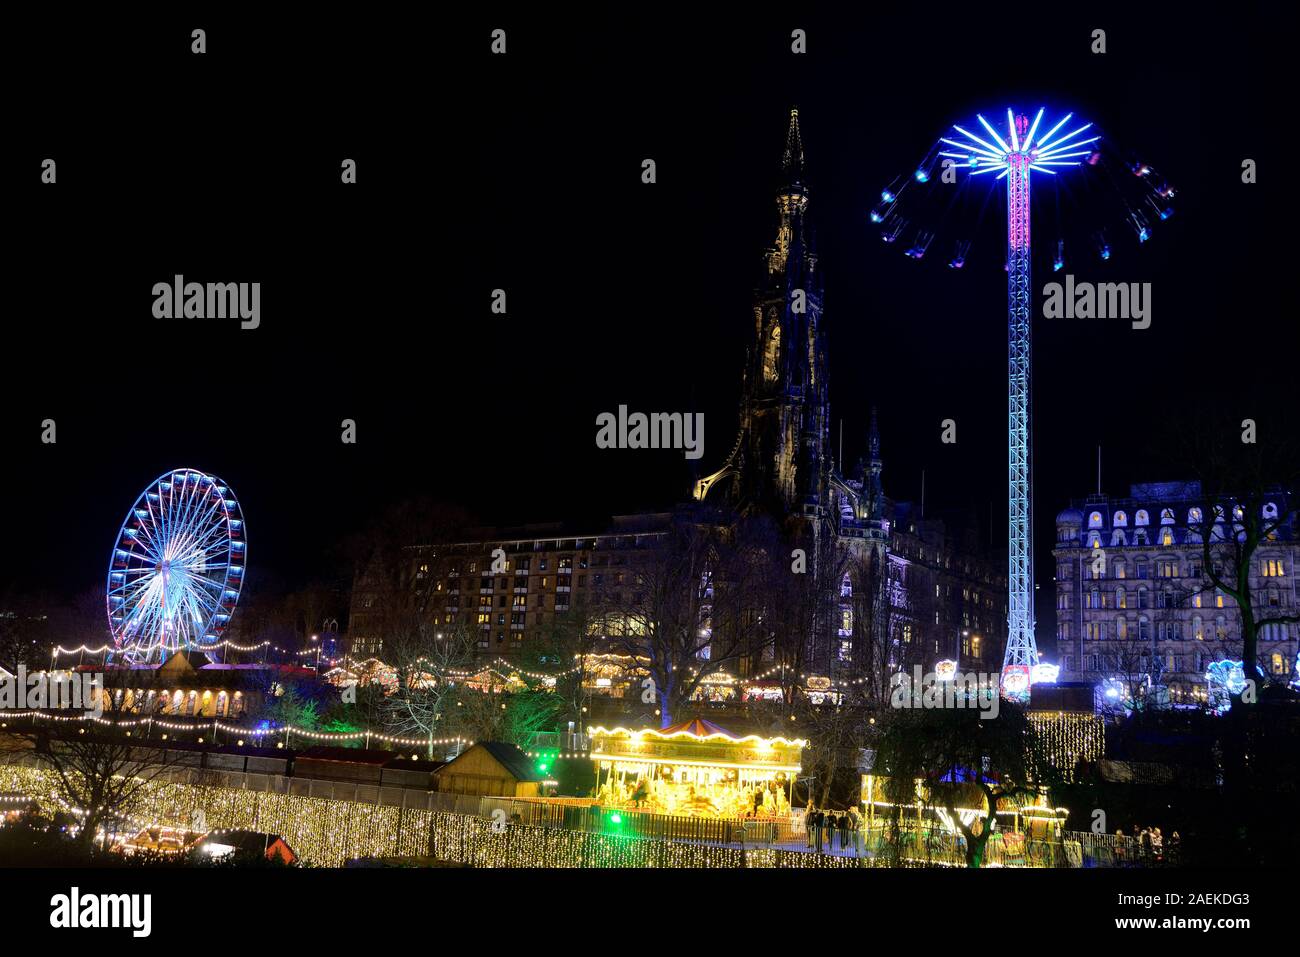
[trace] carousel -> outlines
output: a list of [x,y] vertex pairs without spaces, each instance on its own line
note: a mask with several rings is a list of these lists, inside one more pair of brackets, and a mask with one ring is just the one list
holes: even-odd
[[595,728],[591,730],[591,755],[596,771],[596,798],[602,806],[644,810],[659,814],[728,818],[779,818],[789,816],[792,783],[801,770],[801,756],[806,740],[735,735],[706,720],[696,719],[661,729]]

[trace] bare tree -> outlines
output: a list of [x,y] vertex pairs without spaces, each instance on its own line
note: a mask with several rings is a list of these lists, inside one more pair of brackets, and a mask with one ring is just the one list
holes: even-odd
[[1262,683],[1265,677],[1259,666],[1259,637],[1270,624],[1284,626],[1300,622],[1300,612],[1271,600],[1269,576],[1280,580],[1272,586],[1284,599],[1289,589],[1280,586],[1294,570],[1283,571],[1280,553],[1275,558],[1270,547],[1283,527],[1294,527],[1295,511],[1288,492],[1300,478],[1300,456],[1292,439],[1284,437],[1257,444],[1249,419],[1240,428],[1218,416],[1205,426],[1185,432],[1183,454],[1200,481],[1201,502],[1187,523],[1201,545],[1201,574],[1207,589],[1216,589],[1235,605],[1240,623],[1243,669],[1247,679]]
[[463,685],[474,664],[476,636],[465,625],[458,623],[442,627],[421,615],[411,615],[404,630],[391,621],[386,628],[385,654],[396,673],[396,687],[377,703],[387,728],[396,736],[426,738],[428,756],[433,757],[436,739],[458,735],[457,727],[466,723],[455,715],[456,699],[464,697]]
[[677,515],[658,546],[638,555],[636,565],[599,583],[593,617],[615,650],[645,660],[650,682],[649,690],[658,704],[662,726],[668,726],[705,679],[738,664],[745,655],[769,641],[772,628],[765,615],[774,557],[769,542],[760,545],[724,515],[685,513]]
[[0,742],[0,749],[9,753],[11,760],[25,754],[41,768],[51,773],[55,798],[81,818],[77,842],[89,851],[101,826],[109,827],[138,813],[152,783],[175,768],[179,754],[168,751],[163,743],[118,726],[119,721],[129,722],[136,716],[123,706],[129,695],[118,696],[114,687],[102,693],[103,721],[55,721],[31,719],[22,727],[11,726]]

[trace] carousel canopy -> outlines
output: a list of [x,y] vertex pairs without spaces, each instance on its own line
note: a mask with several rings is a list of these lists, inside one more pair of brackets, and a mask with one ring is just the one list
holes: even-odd
[[722,736],[732,740],[741,740],[737,736],[710,721],[698,718],[694,718],[659,730],[657,733],[665,737],[683,733],[689,734],[700,737]]

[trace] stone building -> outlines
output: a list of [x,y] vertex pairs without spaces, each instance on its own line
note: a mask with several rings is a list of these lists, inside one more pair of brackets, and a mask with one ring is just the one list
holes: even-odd
[[[1127,497],[1092,496],[1073,503],[1056,517],[1056,635],[1062,680],[1082,681],[1155,695],[1153,700],[1177,705],[1204,702],[1207,696],[1206,668],[1214,661],[1241,658],[1241,620],[1232,599],[1215,588],[1205,573],[1202,529],[1207,508],[1216,510],[1211,541],[1231,536],[1226,516],[1240,506],[1206,501],[1198,482],[1133,484]],[[1280,489],[1260,506],[1263,519],[1280,521],[1270,540],[1260,544],[1249,571],[1256,620],[1295,615],[1297,607],[1295,520],[1287,495]],[[1262,624],[1259,635],[1259,666],[1266,675],[1285,681],[1293,678],[1300,637],[1300,624]]]
[[[777,236],[764,254],[753,306],[753,324],[740,394],[738,435],[717,469],[695,483],[693,498],[700,503],[724,503],[739,513],[768,515],[790,536],[808,544],[810,560],[838,550],[845,572],[828,583],[832,611],[811,641],[807,664],[825,679],[844,681],[870,676],[882,683],[893,670],[951,660],[962,670],[998,671],[1006,638],[1007,601],[1004,559],[983,548],[973,520],[943,520],[885,495],[880,435],[874,409],[866,434],[867,454],[848,475],[835,467],[831,448],[828,368],[821,279],[808,219],[810,199],[797,111],[791,111],[776,202]],[[428,592],[431,606],[446,625],[472,624],[483,656],[511,656],[535,635],[603,589],[606,596],[631,585],[638,554],[654,548],[673,518],[669,513],[617,517],[605,529],[538,525],[484,532],[469,540],[411,549],[410,586]],[[383,656],[382,639],[374,626],[380,596],[362,579],[355,584],[350,630],[353,656]],[[739,662],[740,677],[762,673],[771,663],[760,652]],[[494,551],[505,557],[492,572]]]

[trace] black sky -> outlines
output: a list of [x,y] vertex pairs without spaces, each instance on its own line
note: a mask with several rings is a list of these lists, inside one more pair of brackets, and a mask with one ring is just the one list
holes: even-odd
[[[1010,104],[1076,111],[1157,166],[1179,187],[1178,214],[1143,248],[1123,243],[1104,278],[1153,283],[1153,325],[1038,321],[1035,333],[1038,579],[1047,577],[1052,514],[1094,487],[1096,445],[1104,446],[1104,486],[1122,494],[1130,481],[1170,479],[1166,437],[1216,406],[1258,420],[1262,438],[1293,426],[1296,334],[1288,272],[1289,167],[1281,150],[1282,27],[1247,3],[1209,27],[1177,6],[1131,13],[1026,14],[1010,27],[988,7],[811,15],[638,10],[626,17],[493,13],[472,21],[274,24],[210,20],[208,55],[191,56],[186,22],[34,24],[22,44],[47,81],[27,86],[9,131],[5,176],[14,237],[5,356],[2,487],[14,536],[0,570],[3,580],[73,595],[101,581],[110,545],[131,501],[156,474],[183,465],[215,472],[232,484],[248,522],[250,564],[295,582],[331,572],[330,546],[391,500],[424,495],[466,506],[490,523],[590,518],[668,505],[684,495],[692,476],[680,452],[597,451],[594,416],[617,407],[705,412],[707,466],[730,448],[756,269],[774,228],[772,199],[789,107],[799,106],[825,281],[833,418],[844,423],[846,465],[858,458],[870,405],[880,407],[887,494],[914,499],[925,469],[928,502],[1005,517],[1005,279],[994,235],[961,274],[884,249],[865,216],[883,184],[909,170],[949,123]],[[179,272],[196,281],[262,281],[262,327],[152,319],[150,287]],[[44,156],[58,157],[58,186],[37,183]],[[509,30],[506,58],[487,54],[494,26]],[[358,160],[358,186],[338,184],[342,157]],[[491,289],[508,291],[508,317],[489,315]],[[809,54],[789,53],[789,31],[808,30]],[[939,421],[958,419],[959,443],[941,445]],[[1241,185],[1240,162],[1257,159],[1261,183]],[[342,418],[358,421],[358,445],[339,443]],[[1108,53],[1089,53],[1092,28],[1107,29]],[[43,418],[58,421],[57,445],[39,443]],[[640,183],[642,158],[657,160],[658,184]],[[1041,290],[1047,259],[1040,245],[1034,287]]]

